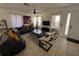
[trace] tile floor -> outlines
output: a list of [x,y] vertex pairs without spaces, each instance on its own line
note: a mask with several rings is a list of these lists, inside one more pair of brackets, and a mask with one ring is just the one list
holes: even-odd
[[26,42],[26,49],[21,52],[18,54],[16,55],[19,56],[76,56],[74,55],[79,56],[79,44],[78,44],[71,42],[68,41],[64,38],[59,36],[57,40],[56,38],[56,40],[53,44],[52,48],[47,52],[41,48],[36,44],[34,40],[30,35],[31,34],[26,34],[22,36],[25,40]]

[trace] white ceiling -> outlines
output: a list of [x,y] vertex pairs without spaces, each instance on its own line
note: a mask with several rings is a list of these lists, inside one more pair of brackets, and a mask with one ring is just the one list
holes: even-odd
[[20,11],[21,12],[32,13],[34,8],[38,10],[37,11],[41,12],[45,12],[54,11],[52,12],[59,10],[64,9],[62,8],[70,7],[75,5],[79,5],[78,4],[66,3],[29,3],[29,5],[24,5],[24,3],[0,3],[0,7],[3,8],[13,10]]

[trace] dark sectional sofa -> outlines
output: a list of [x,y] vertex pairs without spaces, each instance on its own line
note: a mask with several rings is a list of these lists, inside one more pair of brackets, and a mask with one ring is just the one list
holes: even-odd
[[[16,40],[10,37],[7,38],[6,41],[1,44],[0,45],[0,55],[5,56],[11,56],[16,55],[26,48],[26,44],[24,40],[23,41],[23,37],[22,39],[21,37],[18,33],[17,36],[19,39],[20,40]],[[5,36],[5,38],[6,38],[6,37]]]

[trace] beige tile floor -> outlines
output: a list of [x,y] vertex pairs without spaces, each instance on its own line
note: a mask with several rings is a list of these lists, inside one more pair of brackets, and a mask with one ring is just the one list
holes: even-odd
[[38,46],[35,42],[36,41],[32,41],[35,40],[28,34],[26,34],[22,36],[25,40],[26,42],[26,49],[25,49],[21,52],[18,54],[16,55],[19,56],[70,56],[75,55],[73,56],[77,55],[75,56],[79,55],[79,44],[73,43],[68,41],[64,38],[59,36],[58,38],[53,44],[52,48],[47,52]]
[[66,43],[68,44],[67,49],[67,55],[68,55],[71,56],[69,55],[74,56],[79,56],[79,44],[74,43],[70,42]]

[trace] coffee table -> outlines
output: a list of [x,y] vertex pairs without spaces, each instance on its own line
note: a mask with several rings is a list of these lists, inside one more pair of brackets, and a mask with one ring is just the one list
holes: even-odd
[[39,38],[45,35],[45,31],[44,33],[43,31],[38,29],[34,29],[31,33],[33,35],[37,38]]
[[[45,37],[45,33],[43,31],[35,29],[31,34],[32,36],[32,38],[37,39],[35,40],[39,43],[37,44],[46,51],[48,52],[49,50],[52,46],[52,43],[51,45],[50,40],[52,36],[52,33],[51,36],[49,32],[48,35],[49,33],[49,37]],[[45,40],[46,40],[46,41],[45,42]],[[47,40],[48,40],[48,41],[47,42]],[[44,45],[44,43],[45,43],[45,44]]]

